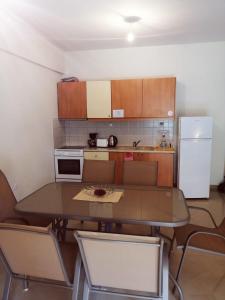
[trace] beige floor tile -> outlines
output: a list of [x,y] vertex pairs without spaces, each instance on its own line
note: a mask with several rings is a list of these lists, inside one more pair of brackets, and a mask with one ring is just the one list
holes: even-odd
[[[179,282],[187,299],[191,299],[196,296],[201,297],[205,297],[206,300],[208,296],[212,298],[208,299],[215,299],[221,300],[225,299],[224,287],[225,275],[225,257],[189,250],[186,256]],[[177,268],[180,256],[181,251],[177,251],[172,254],[171,260],[171,268],[174,273]]]
[[14,280],[12,286],[10,295],[9,300],[51,300],[49,299],[56,300],[71,300],[72,296],[72,292],[70,289],[66,288],[53,286],[34,282],[30,282],[30,286],[28,291],[24,292],[21,281],[19,280]]

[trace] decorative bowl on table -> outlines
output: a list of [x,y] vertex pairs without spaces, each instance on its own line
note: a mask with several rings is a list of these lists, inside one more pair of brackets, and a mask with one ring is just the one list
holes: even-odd
[[84,190],[88,195],[93,196],[101,197],[110,195],[113,191],[114,190],[110,187],[105,185],[93,185],[89,186],[86,186],[84,189]]

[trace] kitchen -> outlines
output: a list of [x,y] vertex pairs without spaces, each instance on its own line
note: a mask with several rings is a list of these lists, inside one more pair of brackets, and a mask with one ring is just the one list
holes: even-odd
[[[116,174],[115,183],[120,184],[121,182],[122,170],[120,165],[121,155],[127,160],[132,160],[134,151],[135,160],[142,160],[141,153],[152,153],[149,159],[158,161],[158,172],[159,176],[158,181],[158,186],[173,186],[173,174],[174,162],[173,155],[175,152],[172,146],[173,134],[173,116],[175,108],[175,78],[160,78],[156,79],[144,79],[142,88],[142,79],[134,80],[100,81],[76,82],[66,82],[58,83],[58,97],[59,119],[85,119],[79,122],[73,121],[62,121],[64,127],[57,131],[62,133],[63,129],[66,136],[55,136],[55,140],[58,144],[61,138],[61,143],[57,146],[86,146],[88,141],[90,146],[84,149],[84,159],[95,159],[116,160]],[[167,119],[163,121],[151,121],[151,116],[158,117],[167,117],[171,114],[171,120]],[[96,139],[89,142],[88,138],[88,134],[93,134],[95,129],[97,134]],[[103,151],[108,145],[108,136],[115,140],[110,148],[110,145],[107,151]],[[149,87],[154,96],[152,99],[148,97]],[[139,146],[132,147],[135,142],[139,140]],[[146,107],[152,107],[152,111],[147,112]],[[80,93],[82,87],[84,91],[82,97]],[[142,90],[143,92],[143,101],[146,99],[142,106]],[[65,175],[62,174],[61,179],[65,179]],[[145,117],[147,121],[140,120]],[[127,102],[122,102],[124,97]],[[56,178],[60,179],[59,173]],[[87,117],[89,121],[84,121]],[[59,150],[56,150],[58,156]],[[133,91],[132,95],[129,91]],[[104,122],[100,122],[103,118]]]
[[[126,43],[121,44],[117,47],[112,46],[107,49],[84,45],[68,46],[73,41],[67,36],[65,51],[51,43],[49,38],[39,33],[44,30],[38,26],[30,26],[30,22],[43,19],[39,16],[40,10],[35,11],[35,4],[28,5],[27,1],[22,1],[19,6],[10,7],[1,5],[1,53],[0,57],[1,67],[0,97],[1,101],[0,120],[1,144],[0,155],[1,167],[5,172],[18,201],[22,199],[47,183],[55,180],[54,157],[54,149],[66,145],[86,145],[89,138],[89,133],[98,133],[99,137],[106,138],[113,134],[118,138],[118,146],[132,146],[132,142],[141,140],[138,146],[159,146],[162,130],[167,131],[166,136],[167,142],[172,144],[177,155],[178,129],[177,118],[142,119],[118,121],[80,120],[58,120],[57,93],[57,84],[62,78],[76,76],[81,81],[154,78],[165,77],[176,77],[176,116],[213,116],[213,126],[212,163],[210,185],[215,188],[223,179],[224,173],[225,145],[224,137],[225,131],[225,120],[224,116],[225,106],[224,75],[225,65],[225,38],[215,25],[217,19],[220,28],[224,28],[223,23],[224,18],[217,16],[223,13],[223,2],[211,3],[207,0],[207,5],[192,3],[193,7],[188,7],[187,0],[184,10],[176,10],[174,4],[164,10],[167,11],[176,11],[184,20],[188,10],[194,16],[210,11],[210,15],[219,17],[209,19],[204,15],[207,25],[200,27],[206,30],[211,26],[214,30],[209,30],[208,36],[197,36],[193,27],[200,29],[197,16],[189,24],[192,29],[193,39],[186,37],[181,44],[180,39],[161,44],[156,41],[152,44],[147,43],[141,47],[131,46]],[[202,202],[204,207],[211,208],[219,223],[224,209],[223,202],[215,201],[216,207],[210,202]],[[89,3],[91,9],[99,16],[104,13],[98,4],[99,14],[94,8],[95,4]],[[57,22],[49,22],[57,27],[57,31],[61,34],[60,21],[57,17]],[[30,19],[29,14],[37,13],[37,18]],[[69,11],[77,11],[73,5]],[[85,27],[91,30],[93,23]],[[58,43],[65,39],[60,35]],[[174,172],[174,176],[173,183],[177,180]],[[63,6],[59,10],[64,11]]]

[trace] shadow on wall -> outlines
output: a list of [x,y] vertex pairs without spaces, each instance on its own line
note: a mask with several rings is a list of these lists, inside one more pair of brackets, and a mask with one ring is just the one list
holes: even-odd
[[201,107],[192,109],[187,106],[189,106],[188,103],[189,99],[187,99],[187,92],[186,94],[187,87],[183,83],[178,80],[176,82],[176,113],[177,117],[182,116],[208,116],[208,112],[205,106]]

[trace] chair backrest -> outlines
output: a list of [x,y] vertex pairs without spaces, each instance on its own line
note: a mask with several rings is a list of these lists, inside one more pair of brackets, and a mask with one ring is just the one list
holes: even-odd
[[157,162],[153,161],[124,161],[123,174],[123,184],[134,185],[149,185],[153,186],[157,184]]
[[6,177],[2,171],[0,169],[0,222],[1,222],[6,218],[15,216],[14,207],[16,204],[16,199],[8,182]]
[[105,160],[84,160],[83,174],[82,179],[83,182],[95,183],[104,184],[113,184],[114,182],[115,165],[115,161]]
[[225,217],[219,226],[219,229],[224,236],[225,236]]
[[77,239],[89,286],[95,288],[102,288],[108,290],[110,292],[120,292],[124,293],[124,290],[129,291],[129,294],[140,295],[150,295],[157,296],[161,295],[161,279],[162,257],[163,241],[155,237],[144,237],[124,235],[105,233],[98,233],[77,231],[75,234],[75,238]]
[[40,278],[49,279],[67,282],[69,285],[69,280],[65,268],[57,241],[51,230],[47,228],[0,223],[0,243],[1,253],[6,261],[12,273]]

